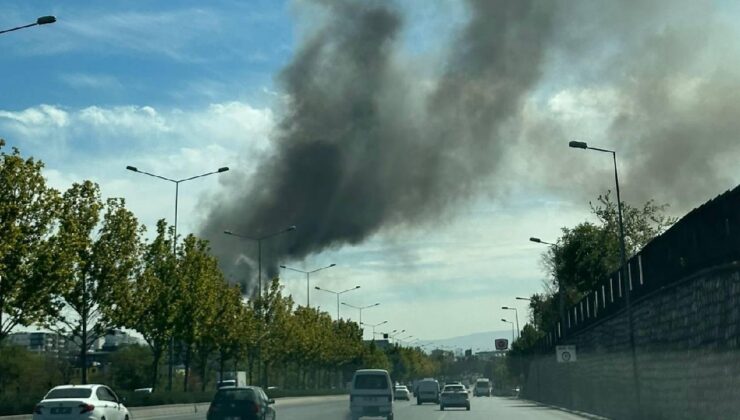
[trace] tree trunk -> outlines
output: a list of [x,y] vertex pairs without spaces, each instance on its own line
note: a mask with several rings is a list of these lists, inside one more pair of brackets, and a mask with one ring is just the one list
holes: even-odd
[[151,370],[152,374],[151,381],[151,386],[154,390],[158,389],[158,378],[159,372],[158,370],[162,355],[162,348],[159,346],[152,348],[153,358],[152,368]]
[[88,384],[87,365],[87,339],[88,341],[87,332],[87,318],[84,314],[81,321],[82,321],[80,358],[81,366],[81,380],[82,384]]
[[206,391],[207,384],[208,382],[207,377],[208,365],[207,367],[208,361],[208,354],[204,354],[206,353],[202,351],[200,363],[201,361],[201,391],[204,392]]
[[223,379],[224,370],[225,358],[225,352],[223,351],[219,351],[219,380]]
[[185,370],[184,374],[183,391],[188,393],[188,384],[190,377],[190,370],[192,347],[189,343],[185,348],[184,365]]

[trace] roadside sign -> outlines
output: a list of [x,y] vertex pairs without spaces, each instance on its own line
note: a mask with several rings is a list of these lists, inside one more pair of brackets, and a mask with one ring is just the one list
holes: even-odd
[[506,339],[495,339],[495,346],[496,350],[507,350],[508,348],[508,340]]
[[556,347],[556,354],[557,362],[561,363],[565,363],[574,362],[577,360],[576,355],[576,345],[560,345]]

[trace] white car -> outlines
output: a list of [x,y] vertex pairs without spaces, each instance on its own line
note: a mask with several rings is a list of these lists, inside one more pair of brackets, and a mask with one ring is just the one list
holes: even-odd
[[394,395],[395,399],[400,400],[410,400],[410,395],[409,391],[407,387],[403,385],[397,385],[394,390]]
[[90,385],[65,385],[52,388],[34,408],[33,420],[130,420],[131,416],[128,409],[124,406],[121,400],[112,389],[104,385],[94,384]]
[[470,403],[468,393],[462,384],[447,384],[444,388],[439,397],[440,403],[440,410],[443,411],[449,407],[462,407],[469,411],[470,409]]

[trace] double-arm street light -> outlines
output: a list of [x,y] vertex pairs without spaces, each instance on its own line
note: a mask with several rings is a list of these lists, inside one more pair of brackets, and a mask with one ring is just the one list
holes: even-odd
[[357,306],[344,302],[341,304],[358,310],[359,312],[359,321],[361,325],[362,323],[362,310],[367,309],[381,305],[379,304],[381,303],[370,304],[372,305],[361,306]]
[[284,269],[293,271],[306,274],[307,297],[306,296],[307,301],[306,308],[310,307],[310,274],[326,269],[337,266],[333,263],[330,265],[309,271],[288,267],[284,265],[279,266]]
[[504,310],[512,310],[515,312],[515,316],[517,333],[517,338],[521,337],[520,336],[520,332],[518,320],[518,313],[517,309],[513,307],[504,306],[500,308]]
[[289,226],[289,227],[276,232],[261,236],[257,237],[250,236],[242,234],[235,233],[229,230],[225,230],[224,234],[251,241],[257,242],[258,246],[258,297],[262,297],[262,283],[261,276],[262,272],[261,268],[262,266],[261,262],[262,250],[262,241],[282,234],[296,230],[296,226]]
[[407,331],[404,329],[399,331],[398,330],[394,330],[390,335],[389,333],[389,338],[394,338],[399,335]]
[[[263,290],[261,277],[262,273],[261,265],[262,247],[262,241],[282,234],[296,230],[296,226],[290,226],[287,228],[262,236],[256,237],[235,233],[229,230],[225,230],[224,234],[236,237],[242,239],[257,242],[258,248],[258,287],[257,300],[258,304],[256,308],[256,315],[261,321],[262,307],[263,303],[261,299]],[[257,353],[258,377],[262,378],[263,384],[266,380],[262,373],[266,373],[262,366],[262,355],[261,351],[262,347],[261,341],[257,341]],[[258,330],[261,328],[262,322],[257,322]]]
[[315,288],[316,290],[325,291],[323,292],[331,293],[336,295],[337,303],[337,321],[339,320],[340,296],[341,295],[348,292],[359,289],[360,287],[359,285],[355,286],[355,287],[341,291],[335,291],[318,287],[317,285]]
[[377,327],[388,323],[388,321],[387,320],[376,324],[372,324],[362,323],[361,321],[361,325],[363,325],[368,326],[372,328],[372,337],[374,341],[376,333],[375,331],[376,326]]
[[0,34],[2,34],[26,28],[48,24],[56,22],[56,18],[53,16],[43,16],[38,18],[37,18],[36,22],[29,24],[5,30],[0,30]]
[[626,270],[627,265],[624,226],[623,221],[622,200],[621,202],[616,156],[616,152],[612,150],[588,146],[587,142],[573,141],[569,141],[569,147],[574,148],[592,150],[611,154],[613,159],[615,183],[617,199],[621,264],[620,271],[625,297],[625,308],[628,318],[629,336],[632,360],[634,387],[636,398],[637,416],[639,417],[641,409],[640,396],[640,384],[637,365],[636,352],[634,334],[633,317],[631,305],[630,290],[630,284]]
[[512,330],[512,344],[515,340],[515,337],[514,322],[510,321],[507,320],[502,318],[501,321],[507,323],[511,324]]
[[[203,177],[228,171],[229,167],[222,167],[216,170],[198,175],[180,179],[174,179],[155,174],[145,171],[140,170],[136,167],[132,166],[127,166],[126,169],[130,171],[167,181],[175,184],[174,219],[173,254],[176,254],[177,238],[178,214],[179,186],[181,183]],[[172,390],[174,356],[174,339],[172,336],[170,340],[169,353],[168,382],[168,390]]]

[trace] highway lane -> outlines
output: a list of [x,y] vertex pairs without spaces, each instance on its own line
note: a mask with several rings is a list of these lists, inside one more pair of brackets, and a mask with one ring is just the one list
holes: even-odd
[[[416,405],[414,398],[410,401],[398,401],[394,403],[395,420],[480,420],[501,419],[524,420],[570,420],[583,419],[583,417],[537,404],[531,401],[502,397],[471,397],[471,411],[453,408],[440,411],[438,405],[430,404]],[[278,400],[275,406],[278,420],[348,420],[348,396],[334,396],[332,397],[315,397]],[[157,420],[205,420],[205,412],[184,416],[166,416],[156,417]],[[133,420],[145,420],[143,417]]]

